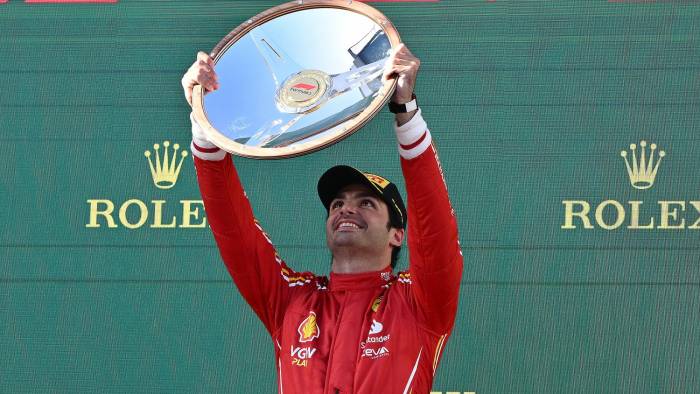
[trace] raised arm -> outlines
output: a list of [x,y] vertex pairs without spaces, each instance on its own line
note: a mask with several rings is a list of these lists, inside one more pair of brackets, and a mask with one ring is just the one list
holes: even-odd
[[[292,286],[298,286],[300,282],[307,283],[311,280],[310,274],[296,274],[287,267],[277,253],[267,235],[254,217],[252,209],[243,189],[230,155],[209,142],[201,129],[192,117],[192,142],[191,146],[199,185],[207,216],[221,256],[238,289],[273,336],[280,326],[286,305],[289,300]],[[186,97],[190,103],[192,87],[200,82],[207,91],[215,90],[218,86],[211,61],[208,55],[200,52],[197,60],[184,76],[182,84]]]
[[[407,191],[409,268],[411,288],[419,321],[426,327],[440,335],[447,334],[453,326],[457,308],[462,271],[462,255],[459,245],[456,219],[449,198],[438,157],[430,133],[419,108],[411,111],[396,114],[396,130],[402,167]],[[403,44],[394,53],[385,77],[397,76],[397,89],[392,99],[393,103],[404,104],[412,101],[415,82],[420,63]]]

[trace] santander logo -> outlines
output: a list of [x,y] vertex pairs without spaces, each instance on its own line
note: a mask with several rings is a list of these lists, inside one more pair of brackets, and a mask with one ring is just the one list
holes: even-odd
[[377,334],[381,332],[383,330],[383,326],[382,323],[376,321],[374,318],[369,332],[369,335]]

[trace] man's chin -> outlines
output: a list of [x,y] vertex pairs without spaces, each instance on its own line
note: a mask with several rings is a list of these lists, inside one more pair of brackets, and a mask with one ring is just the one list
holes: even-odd
[[341,232],[337,231],[333,234],[331,241],[329,243],[332,248],[333,246],[340,247],[345,247],[354,246],[358,244],[358,233],[355,231],[352,232],[346,231]]

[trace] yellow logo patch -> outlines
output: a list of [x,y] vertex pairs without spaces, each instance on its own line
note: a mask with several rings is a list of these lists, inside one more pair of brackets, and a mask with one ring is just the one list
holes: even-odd
[[367,179],[368,179],[375,184],[383,189],[387,186],[390,182],[384,178],[377,175],[372,174],[368,173],[364,173]]
[[301,322],[298,328],[298,332],[300,336],[299,339],[300,342],[309,342],[319,337],[320,333],[319,327],[316,321],[316,315],[312,310],[307,317]]
[[371,308],[373,312],[377,312],[382,300],[382,297],[377,297],[373,302]]

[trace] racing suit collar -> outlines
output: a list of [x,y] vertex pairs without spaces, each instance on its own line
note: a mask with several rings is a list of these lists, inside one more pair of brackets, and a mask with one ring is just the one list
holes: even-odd
[[380,271],[373,271],[360,273],[342,274],[330,272],[330,276],[329,287],[330,291],[343,291],[370,288],[376,288],[386,284],[393,278],[392,269],[389,265],[386,268]]

